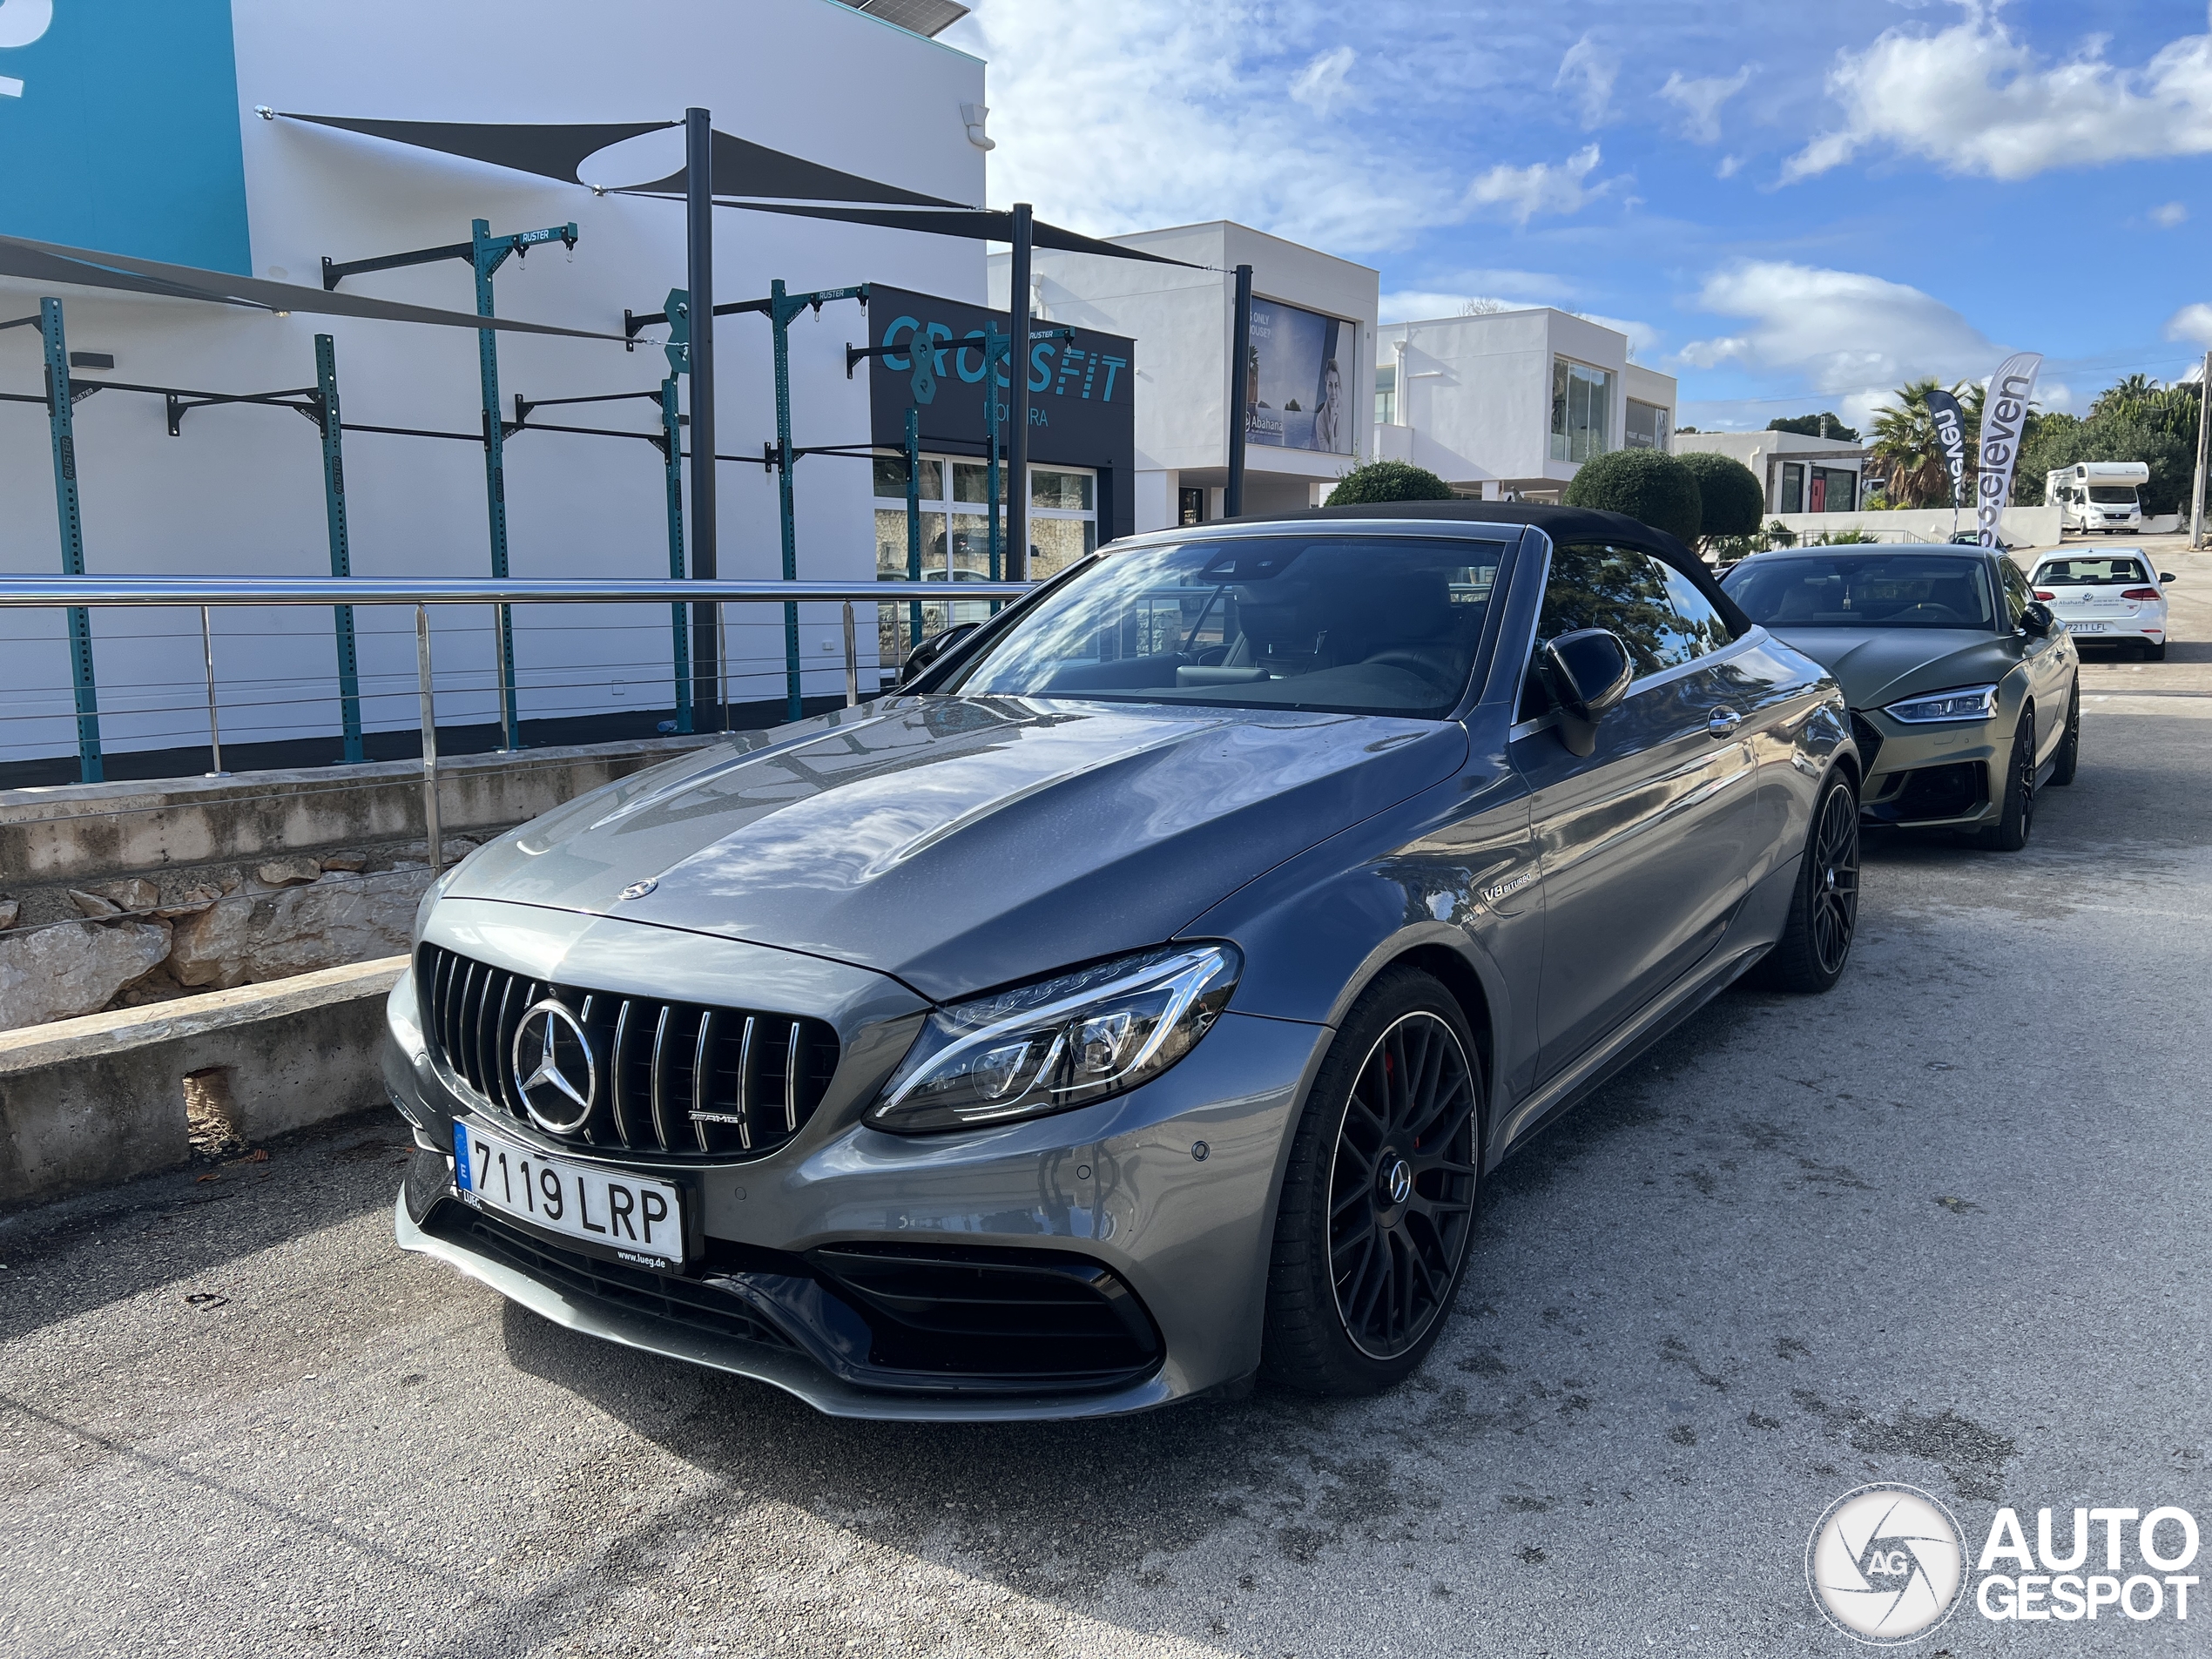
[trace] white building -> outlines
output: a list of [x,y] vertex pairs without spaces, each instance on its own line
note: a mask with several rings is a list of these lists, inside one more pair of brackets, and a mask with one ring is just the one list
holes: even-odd
[[1770,430],[1743,433],[1692,433],[1677,435],[1676,452],[1707,451],[1730,456],[1748,467],[1762,481],[1769,515],[1853,512],[1864,506],[1864,476],[1869,448],[1856,443]]
[[[1368,451],[1379,280],[1377,271],[1229,221],[1213,222],[1112,238],[1116,243],[1184,262],[1192,269],[1040,250],[1033,257],[1034,300],[1038,318],[1134,336],[1137,342],[1136,531],[1219,518],[1228,472],[1230,368],[1234,322],[1234,267],[1253,266],[1253,341],[1244,378],[1249,413],[1244,509],[1249,515],[1300,509],[1317,503]],[[999,254],[991,260],[992,305],[1009,304],[1009,259]]]
[[[324,257],[341,261],[465,241],[478,218],[496,235],[575,222],[579,239],[508,260],[494,280],[499,315],[621,335],[624,309],[651,314],[686,276],[681,203],[610,193],[257,111],[478,123],[655,122],[705,105],[720,131],[866,179],[962,204],[986,200],[981,61],[836,0],[666,0],[634,16],[584,0],[539,0],[529,8],[398,0],[368,7],[246,0],[181,6],[132,0],[120,7],[58,6],[41,38],[0,54],[0,71],[21,93],[0,98],[0,233],[317,287]],[[354,575],[490,575],[475,331],[256,310],[0,278],[0,321],[64,301],[70,349],[113,360],[76,370],[78,388],[111,383],[74,410],[87,571],[97,575],[328,575],[317,430],[292,409],[238,405],[192,409],[170,436],[163,397],[118,390],[119,382],[242,394],[314,386],[316,334],[332,334],[347,422],[462,435],[462,442],[348,430],[344,454]],[[662,459],[645,442],[525,430],[506,442],[511,571],[517,578],[669,574]],[[717,211],[716,299],[880,282],[981,303],[987,244],[725,208]],[[625,606],[597,617],[555,607],[516,612],[524,721],[671,702],[670,623]],[[340,725],[328,611],[216,612],[226,745],[333,735]],[[198,616],[191,613],[105,610],[92,620],[104,745],[110,755],[205,742]],[[0,760],[76,755],[71,666],[58,613],[0,614]],[[868,442],[868,379],[846,376],[845,346],[870,337],[860,307],[844,300],[790,327],[794,440],[804,446]],[[866,457],[813,455],[794,468],[800,576],[827,580],[874,576],[873,493]],[[47,412],[39,401],[0,404],[0,572],[52,574],[60,568]],[[501,335],[502,402],[651,390],[669,371],[653,328],[634,353],[616,341]],[[718,450],[755,458],[775,433],[769,326],[755,314],[717,324]],[[718,469],[720,575],[780,576],[775,475],[740,460]],[[367,727],[398,740],[416,725],[411,617],[368,607],[357,615]],[[454,610],[440,615],[441,723],[492,719],[495,651],[488,615]],[[780,699],[784,658],[780,617],[731,607],[732,698]],[[465,259],[348,277],[343,291],[473,313],[473,277]],[[682,165],[681,130],[665,130],[589,158],[583,176],[610,185],[661,178]],[[802,608],[807,694],[842,692],[842,644],[836,607]],[[40,330],[0,332],[0,392],[41,392]],[[646,434],[657,409],[643,401],[543,411],[542,421]],[[880,0],[876,10],[941,28],[958,6]]]
[[1628,336],[1587,319],[1548,307],[1392,324],[1379,329],[1376,361],[1376,458],[1407,461],[1435,473],[1459,492],[1487,499],[1555,501],[1585,459],[1629,446],[1671,449],[1677,396],[1675,379],[1631,362]]

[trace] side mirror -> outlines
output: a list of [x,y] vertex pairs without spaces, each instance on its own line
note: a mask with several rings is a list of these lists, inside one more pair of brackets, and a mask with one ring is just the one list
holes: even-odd
[[925,639],[914,648],[895,678],[893,690],[903,690],[943,657],[949,649],[964,640],[981,624],[972,622],[956,624]]
[[2031,637],[2040,638],[2047,637],[2056,626],[2054,616],[2044,604],[2039,601],[2031,601],[2023,610],[2020,624],[2020,631]]
[[2162,584],[2174,583],[2177,578],[2171,573],[2161,571],[2159,575],[2159,581]]
[[1633,663],[1624,644],[1615,635],[1603,629],[1583,629],[1562,635],[1544,644],[1538,667],[1557,711],[1562,739],[1572,754],[1585,758],[1595,752],[1597,720],[1623,700],[1634,677]]

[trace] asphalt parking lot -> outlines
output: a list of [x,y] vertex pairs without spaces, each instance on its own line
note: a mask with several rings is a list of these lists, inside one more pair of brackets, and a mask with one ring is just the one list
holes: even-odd
[[[1806,1594],[1806,1534],[1831,1500],[1871,1480],[1912,1481],[1947,1502],[1977,1548],[1996,1507],[2101,1505],[2207,1509],[2212,1221],[2205,994],[2212,949],[2212,558],[2159,551],[2182,577],[2167,664],[2089,663],[2080,782],[2042,797],[2032,848],[2012,857],[1908,840],[1871,845],[1858,954],[1842,987],[1823,1000],[1730,992],[1494,1180],[1459,1318],[1413,1384],[1376,1400],[1326,1406],[1270,1394],[1082,1426],[940,1428],[826,1420],[770,1389],[609,1348],[550,1325],[392,1244],[388,1209],[406,1143],[395,1118],[355,1119],[202,1180],[175,1175],[0,1222],[0,1651],[11,1654],[1443,1655],[1850,1654]],[[1966,1606],[1920,1652],[2192,1651],[2189,1623],[1991,1624]]]

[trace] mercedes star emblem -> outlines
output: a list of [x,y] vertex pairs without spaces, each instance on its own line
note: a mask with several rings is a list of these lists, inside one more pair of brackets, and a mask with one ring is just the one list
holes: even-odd
[[657,880],[647,879],[632,884],[623,890],[619,896],[621,900],[631,900],[642,898],[652,893],[657,887]]
[[547,998],[533,1005],[524,1015],[514,1038],[511,1055],[513,1080],[530,1117],[542,1128],[555,1134],[571,1134],[581,1129],[591,1115],[597,1088],[597,1064],[590,1038],[576,1015],[557,999]]

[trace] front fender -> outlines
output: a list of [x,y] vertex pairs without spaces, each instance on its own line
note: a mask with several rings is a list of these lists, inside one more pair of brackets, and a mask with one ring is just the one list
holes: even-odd
[[1479,989],[1480,1007],[1468,1008],[1470,1022],[1489,1049],[1494,1100],[1514,1098],[1533,1082],[1536,1045],[1535,997],[1542,948],[1541,883],[1526,789],[1511,768],[1500,765],[1442,785],[1279,866],[1191,921],[1187,936],[1232,939],[1245,954],[1246,968],[1231,1005],[1244,1014],[1337,1026],[1378,973],[1414,950],[1441,948],[1463,965]]

